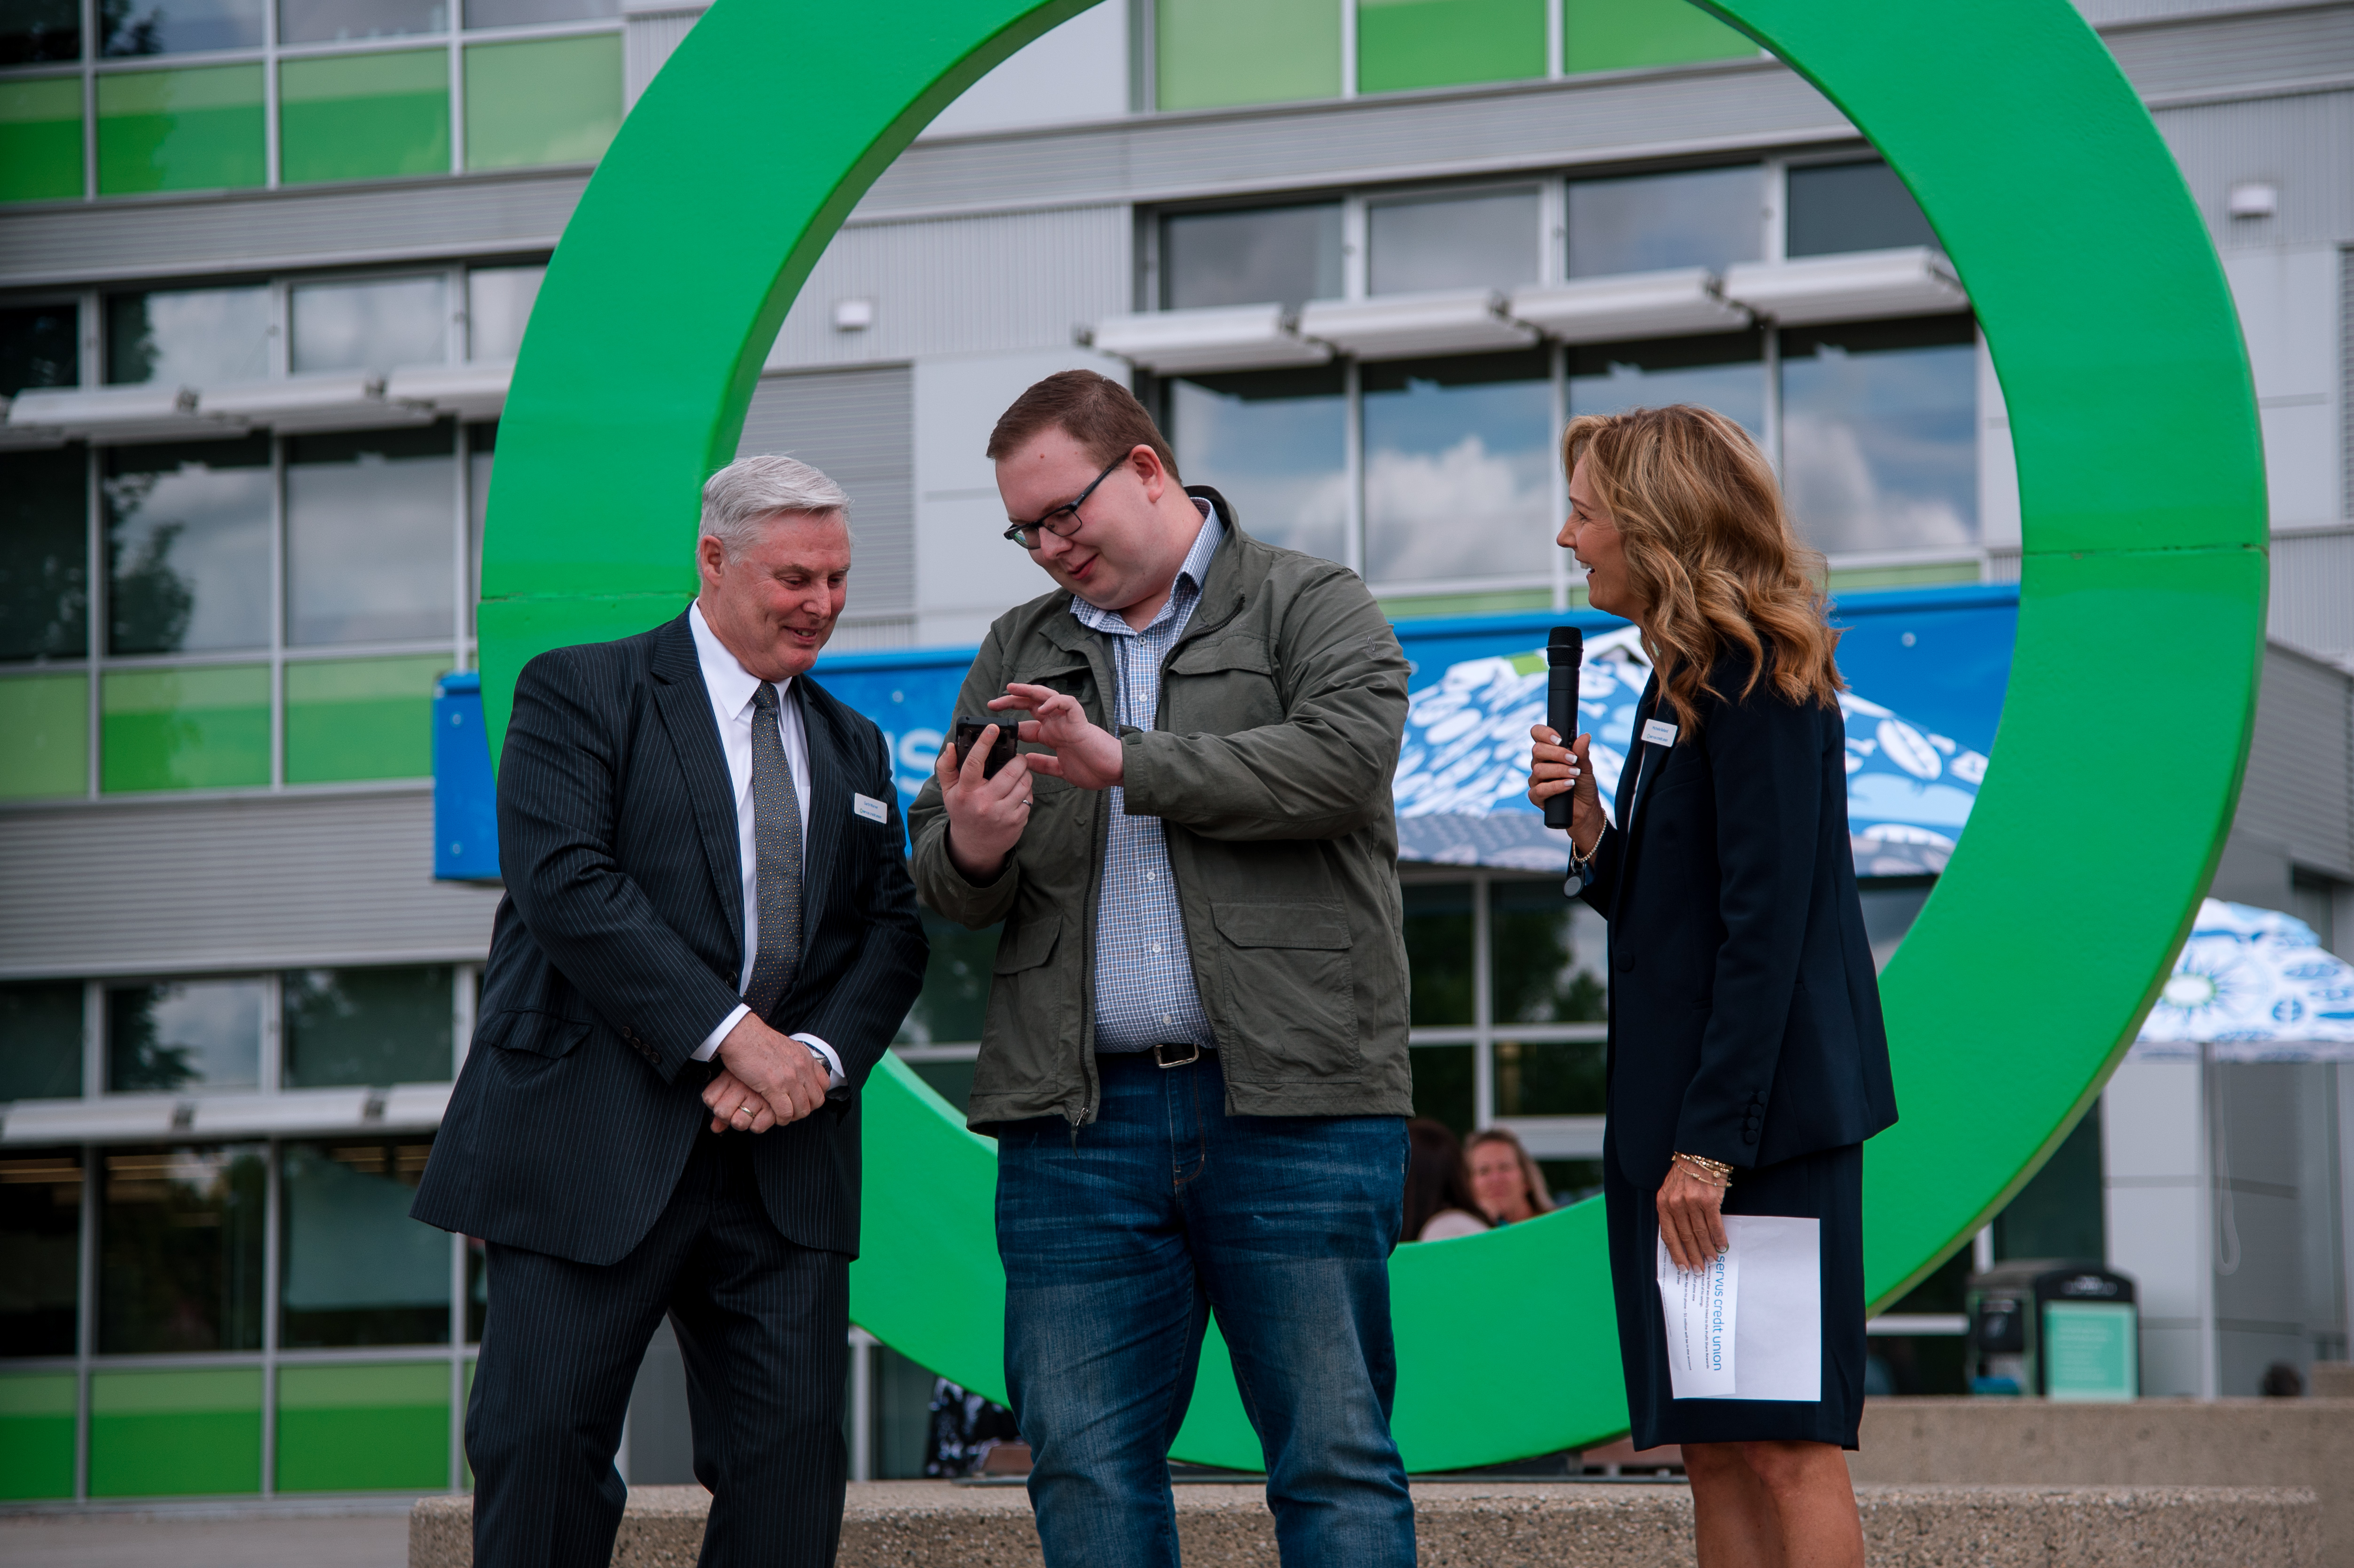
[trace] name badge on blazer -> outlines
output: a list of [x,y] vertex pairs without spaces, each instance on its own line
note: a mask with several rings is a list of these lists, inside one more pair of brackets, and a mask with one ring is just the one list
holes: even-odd
[[1641,738],[1645,743],[1671,747],[1676,743],[1679,731],[1677,726],[1655,719],[1645,723]]
[[879,824],[887,821],[887,811],[884,800],[858,793],[854,793],[853,801],[854,815]]

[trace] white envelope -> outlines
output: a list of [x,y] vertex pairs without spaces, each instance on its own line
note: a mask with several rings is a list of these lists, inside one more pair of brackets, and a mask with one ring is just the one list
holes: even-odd
[[1724,1215],[1729,1249],[1721,1267],[1687,1275],[1676,1269],[1661,1242],[1656,1256],[1674,1398],[1723,1398],[1814,1403],[1822,1398],[1819,1220],[1801,1217]]

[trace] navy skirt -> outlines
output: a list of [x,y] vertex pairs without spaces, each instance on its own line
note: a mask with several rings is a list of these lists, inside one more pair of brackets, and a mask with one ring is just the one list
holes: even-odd
[[1723,1207],[1726,1213],[1812,1217],[1820,1221],[1823,1396],[1817,1402],[1673,1398],[1666,1350],[1664,1318],[1656,1281],[1657,1224],[1654,1191],[1639,1191],[1622,1175],[1615,1150],[1606,1142],[1604,1188],[1616,1305],[1634,1447],[1672,1444],[1779,1440],[1814,1441],[1856,1449],[1863,1397],[1866,1351],[1861,1235],[1861,1145],[1846,1145],[1735,1174]]

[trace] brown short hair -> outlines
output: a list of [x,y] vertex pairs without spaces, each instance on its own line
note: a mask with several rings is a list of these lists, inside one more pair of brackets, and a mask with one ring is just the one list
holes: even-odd
[[992,430],[984,455],[992,461],[1002,461],[1047,429],[1061,429],[1100,465],[1107,465],[1140,444],[1151,448],[1173,480],[1179,476],[1175,455],[1150,413],[1126,386],[1090,370],[1072,369],[1054,374],[1033,385],[1004,411]]

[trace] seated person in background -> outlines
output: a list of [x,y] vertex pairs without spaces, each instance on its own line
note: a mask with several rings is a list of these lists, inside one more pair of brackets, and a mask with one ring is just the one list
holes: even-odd
[[1465,1145],[1466,1181],[1471,1200],[1491,1226],[1518,1224],[1555,1209],[1540,1168],[1511,1130],[1500,1128],[1491,1128],[1474,1133]]
[[1445,1239],[1485,1231],[1490,1225],[1470,1209],[1462,1184],[1460,1146],[1451,1128],[1433,1118],[1417,1117],[1406,1122],[1409,1138],[1409,1164],[1406,1175],[1402,1237],[1420,1241]]

